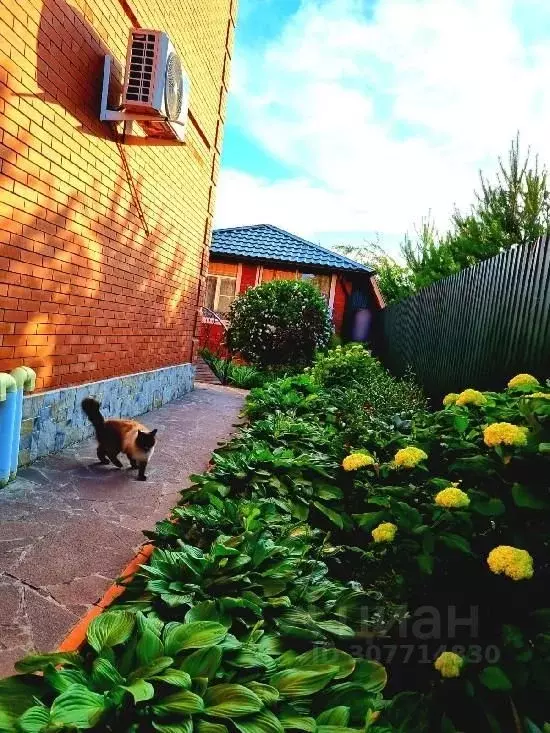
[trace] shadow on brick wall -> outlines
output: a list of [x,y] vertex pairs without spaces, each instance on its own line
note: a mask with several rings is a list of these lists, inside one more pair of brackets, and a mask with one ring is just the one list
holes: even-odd
[[104,58],[108,53],[112,58],[109,104],[114,108],[120,104],[123,79],[123,70],[115,52],[107,46],[96,30],[78,10],[63,0],[43,0],[40,22],[36,41],[37,47],[36,82],[41,91],[37,94],[48,103],[58,104],[80,123],[83,132],[102,138],[113,139],[113,134],[108,124],[100,122],[99,118]]

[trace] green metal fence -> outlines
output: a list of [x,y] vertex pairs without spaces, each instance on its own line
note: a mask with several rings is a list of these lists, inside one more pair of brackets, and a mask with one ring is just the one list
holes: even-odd
[[384,363],[393,373],[402,375],[408,367],[412,368],[427,394],[435,400],[450,391],[457,391],[470,386],[480,389],[501,389],[510,377],[520,372],[529,372],[543,379],[550,377],[550,241],[547,237],[532,245],[517,247],[425,288],[416,295],[380,311],[377,322],[377,350]]

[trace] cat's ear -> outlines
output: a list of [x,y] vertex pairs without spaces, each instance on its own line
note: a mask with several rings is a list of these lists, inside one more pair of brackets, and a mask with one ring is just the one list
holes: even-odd
[[153,429],[155,430],[150,431],[149,435],[153,437],[155,437],[157,433],[158,429]]
[[137,437],[138,435],[138,437],[142,437],[143,436],[147,434],[142,431],[138,429]]

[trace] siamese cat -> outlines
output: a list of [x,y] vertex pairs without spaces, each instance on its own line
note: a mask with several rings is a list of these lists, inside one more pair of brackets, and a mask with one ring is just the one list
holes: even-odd
[[127,456],[133,469],[138,469],[138,480],[146,481],[145,471],[148,463],[153,454],[156,441],[157,429],[150,431],[143,425],[133,420],[111,419],[105,420],[100,411],[100,405],[98,401],[92,398],[86,398],[81,403],[82,409],[94,427],[98,443],[97,454],[99,461],[103,464],[113,463],[118,469],[123,467],[117,456],[122,452]]

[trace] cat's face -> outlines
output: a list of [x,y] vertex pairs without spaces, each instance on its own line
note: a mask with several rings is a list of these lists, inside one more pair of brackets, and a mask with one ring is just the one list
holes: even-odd
[[150,451],[155,446],[156,440],[157,428],[149,432],[138,431],[138,434],[136,440],[136,444],[140,449],[146,453]]

